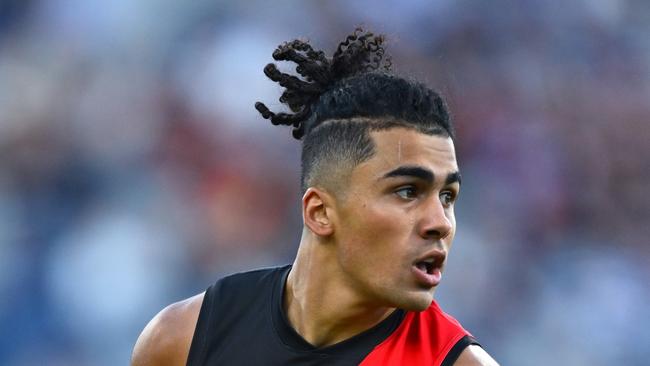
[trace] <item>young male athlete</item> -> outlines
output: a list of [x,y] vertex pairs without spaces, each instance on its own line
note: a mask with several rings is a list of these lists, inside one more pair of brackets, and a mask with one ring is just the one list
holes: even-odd
[[280,72],[273,63],[266,66],[265,74],[286,89],[280,99],[293,113],[273,113],[262,103],[255,104],[259,112],[273,123],[293,126],[293,137],[302,140],[302,211],[304,226],[296,259],[292,265],[237,274],[219,280],[203,293],[165,308],[145,328],[135,346],[132,361],[133,366],[158,365],[447,365],[497,365],[457,321],[442,311],[433,298],[455,234],[454,204],[460,190],[460,177],[454,149],[454,134],[445,104],[439,95],[423,85],[391,74],[382,47],[383,37],[357,30],[339,45],[331,59],[299,39],[279,46],[272,55],[275,60],[294,61],[301,78]]

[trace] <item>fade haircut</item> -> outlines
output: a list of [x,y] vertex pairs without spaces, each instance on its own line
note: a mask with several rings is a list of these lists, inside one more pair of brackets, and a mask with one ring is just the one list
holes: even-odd
[[273,113],[261,101],[254,104],[257,110],[274,124],[293,126],[293,137],[302,141],[302,159],[301,187],[304,194],[308,187],[317,185],[338,192],[345,183],[345,179],[355,166],[372,157],[376,149],[369,132],[399,127],[413,129],[426,134],[455,138],[447,107],[440,95],[421,83],[392,74],[390,57],[384,57],[384,36],[357,29],[340,43],[331,58],[326,57],[323,51],[315,51],[307,41],[295,40],[278,46],[271,56],[278,61],[292,61],[297,64],[296,71],[302,78],[279,71],[276,65],[270,62],[264,69],[265,75],[285,88],[279,100],[288,106],[292,113]]

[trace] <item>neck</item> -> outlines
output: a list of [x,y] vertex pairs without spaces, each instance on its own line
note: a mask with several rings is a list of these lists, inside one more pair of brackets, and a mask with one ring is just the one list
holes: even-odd
[[291,326],[308,342],[317,347],[323,347],[335,344],[354,336],[376,325],[390,315],[395,308],[378,306],[362,296],[350,286],[344,275],[338,267],[331,242],[327,244],[318,242],[307,233],[303,233],[298,255],[288,276],[284,293],[284,309]]

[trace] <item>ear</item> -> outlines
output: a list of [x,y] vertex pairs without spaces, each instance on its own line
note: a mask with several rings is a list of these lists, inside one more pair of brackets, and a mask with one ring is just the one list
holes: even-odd
[[332,209],[333,197],[325,191],[314,187],[309,187],[303,196],[302,201],[302,212],[304,225],[310,229],[315,234],[319,236],[330,236],[334,231],[331,214],[332,214]]

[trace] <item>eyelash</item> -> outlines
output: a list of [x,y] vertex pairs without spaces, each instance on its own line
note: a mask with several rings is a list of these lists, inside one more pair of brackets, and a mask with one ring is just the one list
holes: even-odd
[[[409,185],[407,186],[403,186],[397,189],[394,193],[403,199],[407,200],[411,200],[417,197],[418,193],[418,188],[414,185]],[[446,190],[441,192],[439,196],[444,207],[449,207],[455,202],[457,194],[451,190]],[[441,197],[446,196],[448,197],[448,201],[446,204]],[[407,191],[413,194],[403,195],[399,193]]]
[[449,202],[447,203],[443,202],[443,206],[448,207],[449,207],[455,202],[456,196],[455,192],[449,190],[441,192],[440,197],[441,197],[444,195],[448,195],[449,198]]
[[[418,190],[416,186],[412,185],[407,185],[409,186],[403,186],[395,190],[395,195],[396,194],[401,198],[406,199],[410,199],[408,200],[415,198],[418,194]],[[400,194],[399,192],[403,192],[407,191],[407,190],[414,194],[410,195],[410,197],[406,197]]]

